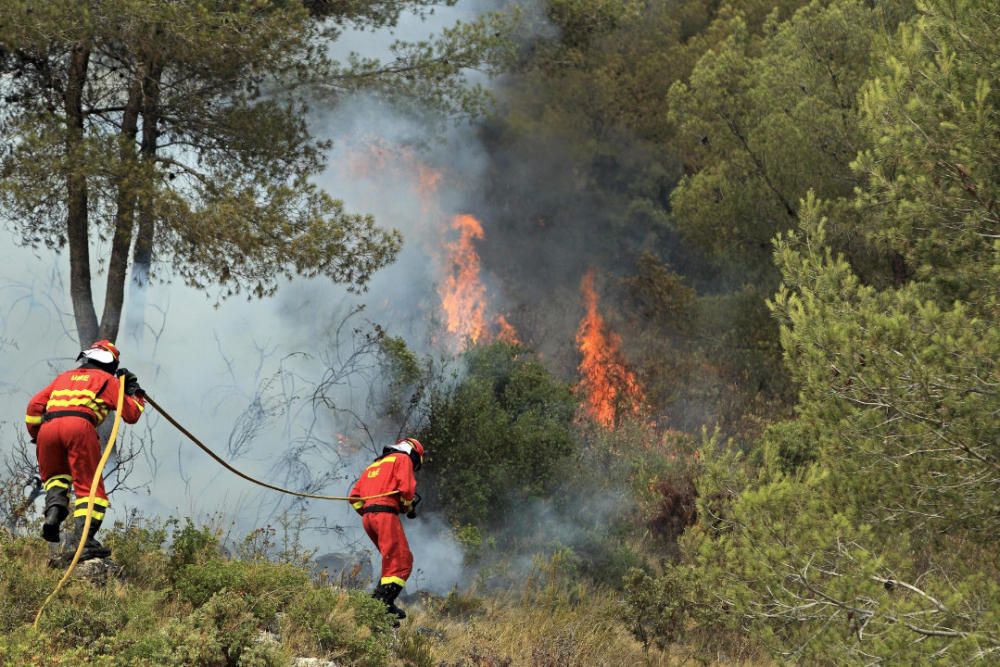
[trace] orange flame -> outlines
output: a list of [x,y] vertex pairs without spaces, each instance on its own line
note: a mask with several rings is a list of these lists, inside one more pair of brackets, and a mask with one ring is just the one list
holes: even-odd
[[487,332],[485,313],[485,289],[480,280],[480,261],[473,242],[484,237],[482,226],[476,218],[470,215],[458,215],[453,219],[452,228],[460,231],[460,239],[446,245],[452,266],[443,286],[439,290],[445,315],[447,331],[455,336],[464,344],[478,342]]
[[575,340],[583,357],[579,366],[581,379],[577,389],[583,393],[586,414],[599,424],[607,428],[613,428],[621,414],[637,414],[641,411],[644,400],[644,393],[634,373],[626,367],[622,353],[620,336],[609,330],[598,309],[598,298],[594,285],[594,273],[591,269],[584,275],[581,285],[586,307],[586,313],[579,326]]
[[450,271],[439,291],[445,316],[446,329],[458,343],[460,348],[482,342],[488,342],[495,338],[513,344],[521,344],[516,331],[503,314],[495,316],[493,323],[497,332],[495,337],[487,315],[486,290],[480,278],[480,260],[474,242],[484,239],[484,232],[481,223],[472,215],[463,214],[454,217],[451,227],[460,233],[459,239],[446,244],[450,265]]
[[521,342],[514,327],[510,323],[504,315],[500,313],[495,320],[499,330],[497,335],[497,339],[512,345],[521,345]]
[[[446,277],[439,289],[448,337],[457,351],[471,344],[498,339],[514,344],[520,344],[517,332],[503,315],[493,316],[486,297],[487,291],[480,278],[480,260],[474,243],[484,238],[483,225],[472,215],[458,215],[452,219],[451,228],[459,232],[459,239],[444,244],[446,257],[442,257],[438,246],[428,248],[428,254],[445,266]],[[424,163],[412,147],[396,145],[378,137],[362,136],[354,139],[340,165],[352,178],[383,182],[389,180],[398,182],[398,188],[407,189],[419,200],[419,211],[408,212],[420,229],[437,228],[443,216],[439,194],[444,178],[442,172]],[[426,241],[431,236],[417,234]],[[381,196],[378,191],[370,196]]]

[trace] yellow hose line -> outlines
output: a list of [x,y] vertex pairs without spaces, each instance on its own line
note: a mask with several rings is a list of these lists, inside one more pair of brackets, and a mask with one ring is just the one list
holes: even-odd
[[103,471],[115,443],[122,417],[125,383],[123,378],[119,378],[119,389],[114,420],[112,430],[106,446],[100,459],[94,474],[90,490],[86,515],[81,538],[71,563],[56,587],[44,601],[38,611],[32,627],[37,630],[40,619],[45,608],[58,593],[69,578],[78,562],[84,548],[89,532],[97,489],[100,483]]
[[257,479],[235,468],[215,453],[179,423],[169,414],[149,395],[145,394],[145,401],[154,408],[170,423],[207,454],[226,469],[240,477],[252,483],[272,490],[291,495],[306,498],[324,500],[351,501],[363,501],[398,494],[398,490],[370,496],[358,497],[332,496],[321,495],[298,492],[283,488]]

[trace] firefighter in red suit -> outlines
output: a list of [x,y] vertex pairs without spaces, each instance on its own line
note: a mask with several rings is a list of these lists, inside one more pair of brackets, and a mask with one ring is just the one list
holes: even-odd
[[372,596],[383,602],[389,611],[401,619],[406,617],[405,613],[395,605],[395,600],[403,588],[412,570],[413,560],[399,515],[404,512],[410,519],[415,517],[416,480],[414,474],[422,466],[424,451],[422,444],[414,438],[405,438],[383,449],[382,455],[367,467],[349,494],[352,498],[362,498],[396,491],[391,495],[352,502],[353,507],[361,515],[364,529],[382,556],[382,568],[380,581]]
[[[78,368],[61,373],[29,402],[26,413],[27,430],[35,443],[40,475],[46,494],[42,537],[49,542],[59,542],[60,526],[69,513],[69,491],[71,485],[75,496],[74,510],[75,530],[72,544],[77,544],[82,536],[93,476],[101,455],[101,446],[97,428],[116,407],[120,381],[125,383],[125,396],[122,407],[122,420],[131,425],[138,420],[145,406],[142,390],[135,375],[124,369],[118,370],[120,355],[114,344],[102,339],[80,353],[77,360],[82,362]],[[94,538],[109,506],[103,480],[98,480],[90,529],[81,559],[107,557],[111,553]]]

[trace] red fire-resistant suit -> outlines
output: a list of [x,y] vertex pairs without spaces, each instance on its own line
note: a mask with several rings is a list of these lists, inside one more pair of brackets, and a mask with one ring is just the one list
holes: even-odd
[[[74,516],[85,516],[94,473],[101,455],[100,441],[96,428],[116,406],[119,389],[119,378],[101,369],[87,367],[67,371],[57,376],[50,385],[35,395],[28,404],[26,415],[27,430],[37,444],[37,456],[40,474],[46,490],[56,487],[67,488],[72,484],[76,500]],[[122,420],[131,424],[138,420],[145,406],[143,397],[125,395],[122,408]],[[103,480],[98,481],[93,519],[103,519],[105,509],[109,506]]]
[[402,452],[392,451],[377,459],[367,467],[353,487],[349,495],[353,498],[367,497],[398,490],[398,494],[351,503],[362,516],[363,527],[382,556],[382,567],[380,584],[397,584],[403,587],[412,570],[413,558],[401,523],[400,512],[408,512],[412,504],[416,489],[413,463],[408,455]]

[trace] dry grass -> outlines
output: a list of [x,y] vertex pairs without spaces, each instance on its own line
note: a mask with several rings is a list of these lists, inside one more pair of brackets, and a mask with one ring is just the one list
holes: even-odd
[[529,581],[522,592],[491,592],[480,599],[472,596],[454,596],[412,607],[409,624],[430,639],[428,647],[436,667],[622,667],[626,666],[671,667],[683,665],[731,665],[736,663],[721,662],[682,646],[675,646],[666,651],[655,647],[646,648],[630,634],[624,615],[624,606],[616,593],[575,585],[541,584]]

